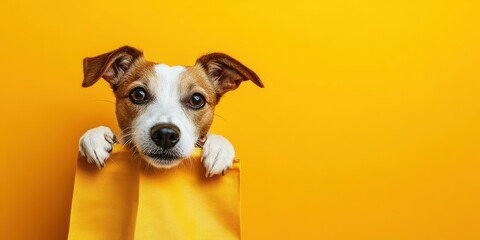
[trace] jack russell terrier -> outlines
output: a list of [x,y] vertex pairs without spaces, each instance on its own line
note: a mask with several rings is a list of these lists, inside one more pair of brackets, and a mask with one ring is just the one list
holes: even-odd
[[[196,146],[202,147],[202,160],[208,177],[225,172],[232,164],[235,154],[232,144],[225,137],[208,133],[214,117],[214,109],[223,95],[227,92],[238,88],[242,81],[250,80],[259,87],[264,87],[258,76],[251,70],[238,61],[223,53],[212,53],[198,58],[194,66],[171,66],[156,63],[145,60],[142,52],[132,47],[125,46],[116,50],[91,58],[85,58],[83,62],[84,74],[83,87],[90,87],[102,77],[109,83],[116,97],[116,114],[118,123],[121,130],[121,142],[134,152],[138,152],[149,164],[157,168],[170,168],[177,165],[192,154]],[[81,155],[87,158],[88,162],[94,163],[100,168],[105,166],[105,161],[109,158],[112,147],[117,141],[115,135],[108,127],[101,126],[89,130],[80,138],[79,147]]]

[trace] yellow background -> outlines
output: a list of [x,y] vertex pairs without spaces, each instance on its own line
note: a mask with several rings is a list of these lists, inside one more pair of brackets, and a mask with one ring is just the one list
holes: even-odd
[[218,107],[213,132],[222,134],[233,142],[242,165],[242,231],[244,239],[480,239],[480,26],[479,3],[475,1],[304,1],[101,1],[4,1],[0,5],[1,122],[0,126],[1,166],[1,236],[5,239],[61,239],[66,238],[78,139],[85,130],[102,124],[117,129],[114,114],[113,95],[104,81],[88,89],[81,89],[83,57],[101,54],[125,44],[143,49],[148,59],[172,65],[191,64],[202,54],[215,51],[231,54],[258,73],[267,88],[261,89],[248,82],[224,98]]

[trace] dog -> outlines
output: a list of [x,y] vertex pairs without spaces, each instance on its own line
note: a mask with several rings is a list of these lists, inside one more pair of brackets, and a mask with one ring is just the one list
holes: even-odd
[[[206,178],[217,174],[224,173],[232,165],[235,154],[232,144],[225,138],[219,135],[210,134],[209,130],[213,120],[215,107],[226,92],[237,89],[243,81],[249,80],[261,88],[265,87],[255,72],[233,58],[223,53],[211,53],[198,58],[194,66],[172,66],[146,61],[141,50],[128,46],[124,46],[113,51],[83,60],[84,81],[82,87],[90,87],[101,78],[105,79],[110,85],[116,98],[116,116],[121,132],[120,142],[135,152],[138,152],[147,163],[157,168],[170,168],[176,166],[184,159],[189,157],[197,146],[202,148],[202,155],[201,159],[206,170]],[[95,163],[99,168],[103,168],[117,139],[109,127],[101,126],[88,130],[79,140],[79,152],[91,163]]]

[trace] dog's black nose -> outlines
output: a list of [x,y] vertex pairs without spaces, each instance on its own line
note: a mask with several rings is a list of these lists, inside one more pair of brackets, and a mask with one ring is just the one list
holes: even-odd
[[155,144],[163,149],[167,149],[171,148],[177,144],[180,139],[180,132],[178,128],[176,126],[168,124],[161,124],[154,126],[151,130],[151,137]]

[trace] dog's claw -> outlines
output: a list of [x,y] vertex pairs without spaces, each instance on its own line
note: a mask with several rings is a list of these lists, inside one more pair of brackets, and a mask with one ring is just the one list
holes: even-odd
[[112,139],[116,137],[111,138],[110,136],[106,135],[104,137],[106,141],[112,145],[116,142],[114,141],[116,140]]
[[213,172],[209,171],[207,171],[205,175],[206,178],[210,178],[214,176],[215,174]]

